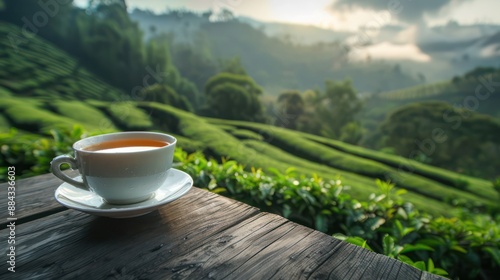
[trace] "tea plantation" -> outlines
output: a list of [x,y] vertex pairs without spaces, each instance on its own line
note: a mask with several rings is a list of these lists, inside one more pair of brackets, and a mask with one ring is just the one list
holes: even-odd
[[[81,67],[77,61],[49,43],[35,36],[14,49],[9,38],[21,35],[19,30],[11,25],[0,23],[0,179],[5,182],[6,166],[16,165],[16,170],[22,170],[21,178],[49,172],[49,163],[55,155],[71,153],[71,143],[88,135],[117,131],[146,130],[170,133],[178,138],[177,167],[191,174],[195,180],[196,185],[282,215],[293,220],[329,233],[342,232],[352,237],[340,237],[350,242],[366,247],[371,246],[374,250],[433,273],[446,274],[442,267],[453,276],[475,277],[480,274],[489,274],[500,266],[499,229],[494,220],[484,214],[498,206],[498,193],[491,182],[433,167],[401,157],[371,150],[334,140],[264,124],[206,118],[160,103],[133,100],[124,93],[102,81]],[[395,99],[396,93],[385,97]],[[442,218],[431,219],[427,214]],[[396,185],[387,184],[388,179]]]
[[372,130],[394,111],[403,106],[414,102],[435,101],[443,101],[454,106],[456,108],[464,108],[474,112],[500,118],[500,112],[496,106],[500,101],[500,95],[496,89],[500,80],[500,70],[492,68],[478,68],[467,73],[460,77],[456,77],[450,81],[439,82],[431,84],[421,85],[394,91],[374,94],[366,100],[366,108],[362,113],[362,120],[366,128]]
[[363,198],[376,190],[375,179],[390,180],[410,192],[406,198],[417,206],[431,213],[447,214],[450,205],[465,205],[477,208],[495,206],[497,194],[491,183],[485,180],[465,176],[392,155],[388,155],[338,141],[263,124],[207,119],[160,103],[134,101],[119,90],[101,81],[92,74],[79,66],[78,61],[44,40],[35,36],[27,43],[21,44],[14,48],[11,43],[12,36],[22,36],[18,28],[8,24],[0,24],[0,64],[0,95],[2,99],[0,106],[0,130],[5,133],[1,140],[7,142],[18,136],[8,134],[11,128],[17,128],[16,135],[40,135],[49,136],[51,129],[72,129],[73,125],[78,124],[91,133],[100,133],[124,130],[155,130],[169,132],[179,137],[179,145],[189,151],[201,150],[207,155],[219,159],[223,157],[234,159],[249,168],[253,166],[267,170],[275,169],[283,172],[292,166],[299,174],[316,175],[326,178],[342,178],[345,184],[351,188],[347,191],[355,197]]

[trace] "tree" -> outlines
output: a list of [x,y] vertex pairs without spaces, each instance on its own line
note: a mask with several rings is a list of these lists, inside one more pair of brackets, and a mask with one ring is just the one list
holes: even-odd
[[182,75],[194,83],[199,91],[202,91],[208,79],[219,72],[219,67],[217,62],[212,57],[210,52],[206,50],[206,47],[201,39],[197,39],[196,49],[189,44],[185,43],[172,45],[172,59],[177,68]]
[[240,75],[248,75],[242,64],[240,57],[233,57],[229,59],[221,61],[221,72],[225,72]]
[[275,125],[291,129],[297,129],[298,126],[297,123],[299,119],[304,112],[305,108],[305,103],[301,96],[299,92],[295,90],[285,91],[286,92],[281,93],[277,100],[277,110],[276,114]]
[[384,139],[383,147],[392,147],[399,155],[441,167],[470,175],[492,179],[499,175],[500,165],[498,159],[500,155],[500,122],[492,117],[461,109],[455,108],[451,105],[444,102],[431,101],[415,103],[405,106],[394,112],[386,119],[380,129]]
[[141,97],[142,95],[144,101],[150,101],[157,102],[170,105],[177,108],[187,111],[194,111],[190,103],[185,96],[180,96],[175,90],[168,86],[163,84],[156,84],[145,88],[141,93]]
[[189,100],[190,104],[197,108],[200,102],[200,96],[198,88],[189,80],[183,77],[172,62],[169,49],[168,38],[163,35],[161,35],[151,39],[147,44],[146,49],[146,69],[149,73],[147,74],[152,76],[151,72],[155,72],[154,78],[156,83],[166,85],[170,87],[181,96],[183,96]]
[[262,93],[262,89],[256,84],[252,78],[248,76],[225,73],[221,73],[209,79],[205,87],[206,101],[206,106],[200,112],[201,114],[217,118],[263,122],[264,120],[262,105],[259,98]]
[[319,97],[319,103],[316,108],[319,118],[323,124],[323,128],[321,134],[325,136],[338,138],[340,137],[342,128],[355,120],[355,116],[362,109],[362,103],[359,99],[354,89],[350,80],[347,80],[339,82],[328,80],[325,84],[325,93]]
[[494,73],[500,71],[500,70],[497,69],[493,67],[476,67],[476,68],[468,72],[464,75],[464,78],[478,78],[478,77]]

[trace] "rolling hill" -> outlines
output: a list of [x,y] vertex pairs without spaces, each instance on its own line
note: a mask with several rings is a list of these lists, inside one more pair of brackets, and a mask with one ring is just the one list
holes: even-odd
[[[476,205],[493,205],[497,204],[496,193],[489,181],[465,176],[395,156],[391,156],[333,140],[263,124],[203,118],[164,104],[136,101],[125,98],[124,93],[108,85],[84,69],[77,67],[78,62],[54,46],[39,38],[34,38],[17,52],[9,46],[8,34],[19,34],[17,27],[0,23],[0,54],[2,67],[0,73],[0,132],[6,132],[15,126],[24,135],[35,135],[34,139],[47,136],[50,130],[56,128],[72,128],[76,123],[93,132],[102,132],[126,130],[151,130],[168,132],[178,137],[180,146],[188,151],[202,151],[207,155],[220,159],[224,157],[234,159],[248,167],[252,166],[268,170],[276,169],[283,171],[293,166],[300,174],[309,175],[316,174],[325,178],[342,178],[344,184],[350,186],[349,193],[361,199],[376,191],[375,178],[390,179],[397,181],[399,186],[408,190],[407,199],[419,208],[434,214],[450,214],[450,204],[466,201]],[[399,167],[411,163],[414,168],[414,173],[402,173]]]
[[500,97],[498,83],[500,80],[500,70],[491,70],[483,74],[473,70],[465,74],[461,77],[458,76],[451,80],[411,87],[399,90],[390,91],[372,95],[365,100],[365,108],[360,117],[366,129],[370,131],[375,131],[382,122],[393,112],[399,108],[411,103],[429,101],[443,101],[457,108],[464,108],[474,112],[500,118],[500,112],[497,105],[500,104]]
[[[192,79],[192,73],[182,71],[182,64],[190,63],[190,57],[177,57],[175,49],[182,49],[179,53],[191,52],[193,57],[198,56],[215,63],[220,60],[225,60],[235,57],[239,57],[245,69],[265,90],[267,95],[277,95],[282,91],[288,89],[298,89],[302,90],[320,88],[327,79],[343,79],[347,77],[356,77],[353,82],[360,91],[383,91],[391,89],[396,89],[418,84],[418,79],[404,71],[393,71],[396,63],[374,61],[368,64],[347,61],[346,52],[346,46],[341,43],[348,34],[335,32],[341,36],[333,42],[310,45],[296,44],[291,40],[271,36],[254,24],[250,24],[248,19],[233,19],[226,21],[213,21],[207,13],[200,15],[187,11],[172,11],[166,14],[157,15],[150,12],[135,9],[130,15],[131,19],[137,21],[147,38],[163,33],[170,34],[173,63],[179,68],[182,75]],[[316,36],[325,38],[329,32],[322,32]],[[311,34],[311,30],[321,30],[307,28],[307,33]]]

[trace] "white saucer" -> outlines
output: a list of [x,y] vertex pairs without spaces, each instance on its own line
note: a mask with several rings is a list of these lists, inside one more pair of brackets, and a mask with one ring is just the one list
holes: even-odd
[[[135,217],[147,214],[155,210],[159,207],[183,196],[190,190],[193,184],[193,179],[186,173],[172,168],[169,173],[166,181],[154,194],[151,198],[145,201],[133,204],[121,205],[108,204],[99,196],[90,191],[86,191],[75,187],[70,184],[66,183],[61,184],[57,189],[55,193],[55,199],[61,204],[71,209],[94,215],[115,218],[126,218]],[[74,179],[81,180],[80,175]]]

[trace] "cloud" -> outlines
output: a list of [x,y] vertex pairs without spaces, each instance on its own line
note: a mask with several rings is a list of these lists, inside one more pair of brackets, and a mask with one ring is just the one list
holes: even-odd
[[353,60],[365,60],[369,55],[372,59],[395,60],[395,61],[406,60],[420,62],[428,62],[432,60],[430,56],[422,52],[416,45],[412,44],[396,44],[388,42],[383,42],[378,44],[369,46],[364,48],[357,49],[351,54],[349,58]]
[[340,9],[354,9],[358,8],[380,10],[389,10],[392,15],[405,22],[417,22],[423,19],[425,14],[436,14],[446,8],[469,0],[337,0],[330,6],[332,10],[336,11]]

